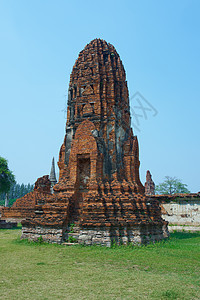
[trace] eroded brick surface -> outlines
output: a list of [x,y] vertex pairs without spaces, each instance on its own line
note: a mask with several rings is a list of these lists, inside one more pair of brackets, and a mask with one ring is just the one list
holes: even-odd
[[35,213],[23,222],[23,236],[34,240],[40,233],[47,241],[55,241],[60,242],[67,237],[70,223],[74,223],[76,227],[76,236],[79,242],[90,244],[96,243],[109,245],[114,238],[119,243],[122,230],[123,242],[134,241],[134,234],[137,230],[138,241],[142,242],[145,236],[153,236],[156,240],[167,236],[166,222],[162,220],[159,206],[157,200],[148,203],[148,199],[145,195],[145,190],[139,179],[139,150],[137,137],[133,135],[131,127],[129,99],[125,70],[118,54],[113,46],[102,40],[96,39],[91,42],[81,51],[70,76],[67,114],[66,133],[63,145],[61,146],[58,165],[60,170],[58,183],[54,187],[54,195],[46,193],[44,199],[35,202]]
[[169,222],[169,229],[172,233],[173,230],[182,231],[182,230],[189,231],[200,231],[200,192],[198,193],[183,194],[163,195],[157,195],[150,197],[154,200],[158,200],[160,204],[161,208],[161,212],[163,219]]
[[36,205],[45,203],[47,197],[51,197],[50,193],[50,189],[51,185],[48,174],[44,176],[40,178],[38,178],[35,184],[34,190],[31,192],[20,198],[16,200],[11,208],[6,207],[2,209],[2,219],[24,219],[27,217],[31,217],[34,213]]

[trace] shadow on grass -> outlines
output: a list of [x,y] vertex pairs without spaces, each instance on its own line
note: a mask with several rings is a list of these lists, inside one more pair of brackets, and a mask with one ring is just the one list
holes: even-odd
[[0,228],[0,230],[21,230],[22,228],[22,227],[21,223],[18,223],[16,227],[10,228]]
[[26,239],[21,239],[21,238],[19,235],[17,238],[12,240],[12,243],[21,245],[34,246],[55,247],[65,247],[64,245],[55,243],[50,243],[43,241],[44,240],[40,237],[35,241],[30,240]]
[[188,239],[193,238],[200,237],[200,232],[192,232],[194,233],[186,232],[173,232],[175,233],[170,233],[170,237],[172,238],[181,239]]

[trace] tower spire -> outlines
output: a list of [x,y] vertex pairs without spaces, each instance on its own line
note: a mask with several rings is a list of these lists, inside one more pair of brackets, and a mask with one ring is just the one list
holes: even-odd
[[52,195],[53,193],[53,187],[57,182],[55,171],[55,167],[54,158],[53,156],[51,170],[50,175],[51,189]]

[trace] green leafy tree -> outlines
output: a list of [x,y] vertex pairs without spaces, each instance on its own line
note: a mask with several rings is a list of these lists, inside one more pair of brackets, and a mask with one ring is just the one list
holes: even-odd
[[190,192],[187,188],[187,184],[183,184],[180,179],[178,179],[175,177],[165,176],[165,180],[161,183],[157,185],[156,184],[155,192],[156,190],[156,194],[166,194],[170,195],[178,193],[190,193]]
[[13,171],[10,171],[8,167],[8,163],[7,160],[1,157],[0,158],[0,193],[8,193],[10,189],[12,184],[15,182],[15,178],[12,172]]

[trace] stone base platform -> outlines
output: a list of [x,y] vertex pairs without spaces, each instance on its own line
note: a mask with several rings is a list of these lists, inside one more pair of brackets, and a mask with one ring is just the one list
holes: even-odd
[[21,239],[27,239],[31,241],[38,241],[38,239],[42,237],[43,241],[45,242],[52,243],[56,243],[61,244],[63,241],[63,229],[50,228],[40,227],[33,228],[27,227],[22,227],[22,232]]
[[24,239],[26,238],[30,240],[35,241],[42,237],[43,241],[51,243],[56,243],[60,244],[71,239],[69,238],[72,237],[74,241],[84,245],[97,245],[109,247],[113,244],[121,245],[136,244],[146,244],[164,239],[168,237],[169,235],[168,229],[166,224],[162,225],[135,225],[128,228],[106,227],[96,227],[86,228],[74,227],[69,233],[69,229],[59,229],[43,227],[30,228],[26,227],[22,227],[22,234],[21,238]]

